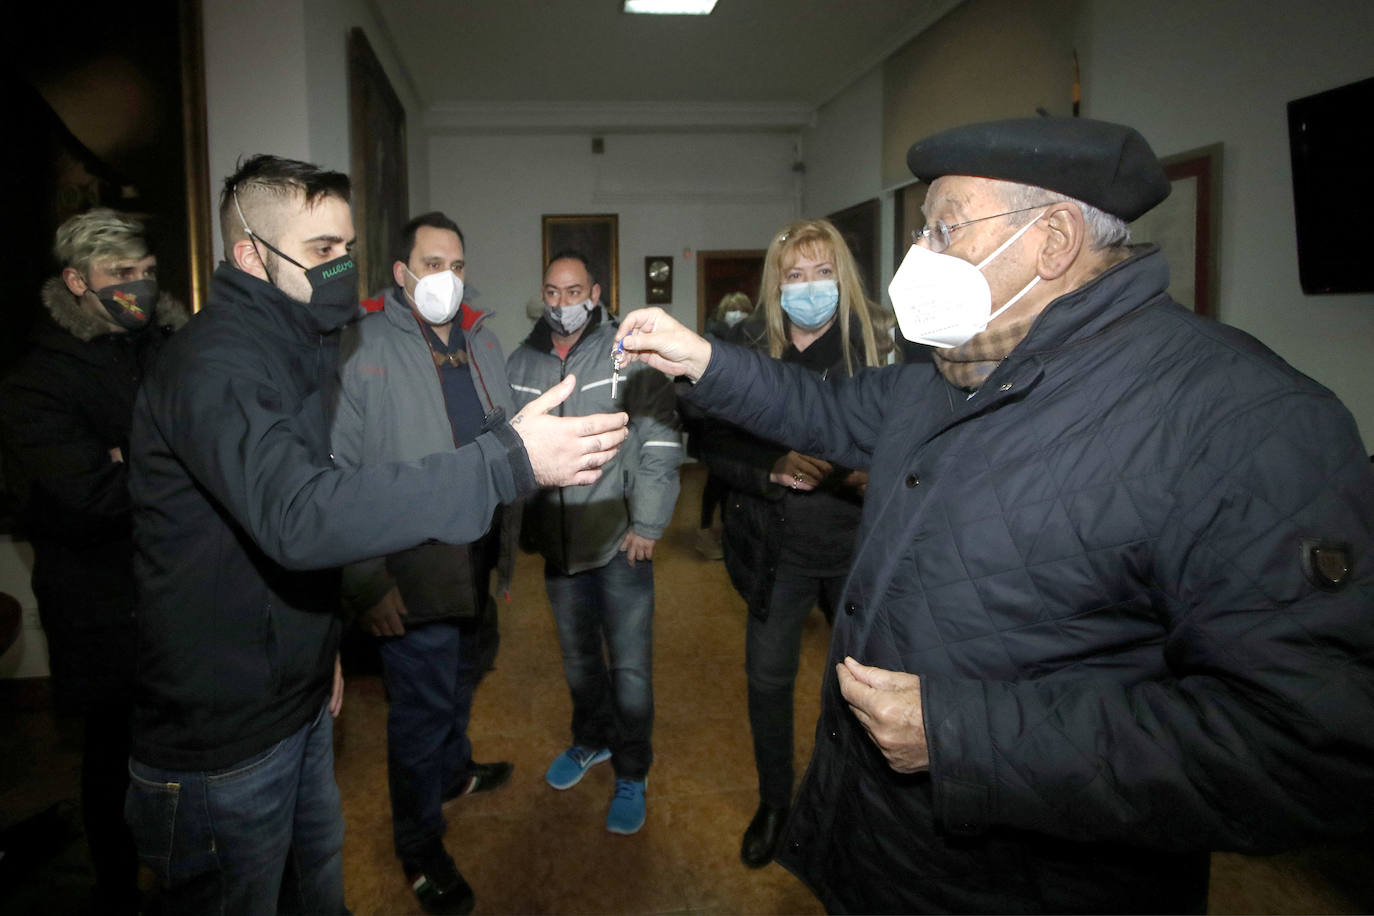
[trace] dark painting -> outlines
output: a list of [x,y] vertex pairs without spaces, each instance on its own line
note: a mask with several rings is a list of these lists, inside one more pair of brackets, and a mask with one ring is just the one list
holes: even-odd
[[540,269],[541,276],[552,255],[562,250],[571,249],[584,255],[589,261],[594,282],[601,286],[601,300],[610,314],[619,315],[618,275],[618,214],[546,214],[541,217],[542,231],[542,257]]
[[396,253],[392,250],[408,218],[408,175],[405,110],[361,28],[353,28],[348,38],[352,200],[357,240],[355,253],[362,285],[361,297],[384,291],[395,285],[391,267]]
[[0,336],[0,372],[24,351],[28,331],[39,312],[39,286],[58,269],[51,251],[56,228],[67,219],[94,206],[107,206],[141,217],[150,229],[162,288],[193,308],[203,300],[211,256],[200,16],[197,0],[152,0],[139,6],[139,15],[123,15],[109,5],[73,0],[67,3],[26,5],[23,26],[13,25],[0,75],[0,87],[19,133],[8,149],[2,187],[10,218],[6,220],[5,242],[15,306],[7,311],[7,333]]

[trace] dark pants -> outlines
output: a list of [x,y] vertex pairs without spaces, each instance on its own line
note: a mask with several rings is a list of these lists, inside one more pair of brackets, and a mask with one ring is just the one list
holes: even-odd
[[487,667],[483,661],[496,640],[493,616],[491,632],[485,632],[482,620],[441,620],[412,627],[402,636],[381,640],[380,648],[389,699],[387,734],[387,757],[395,849],[402,862],[417,868],[441,840],[447,825],[442,813],[443,791],[465,776],[471,762],[471,745],[467,732],[473,693]]
[[652,638],[654,591],[652,563],[640,561],[631,568],[624,552],[618,552],[606,566],[567,576],[546,564],[545,581],[559,637],[565,675],[573,699],[573,743],[591,748],[610,748],[617,778],[644,779],[652,762],[651,734],[653,721]]
[[86,713],[81,771],[81,799],[83,822],[101,906],[111,912],[135,912],[138,907],[137,870],[138,862],[132,834],[124,818],[124,809],[129,780],[131,702],[125,701],[96,707]]
[[799,665],[803,623],[816,605],[829,609],[839,599],[845,577],[811,577],[794,570],[778,569],[768,604],[766,621],[750,613],[747,624],[746,645],[746,671],[748,683],[748,707],[761,801],[773,808],[784,809],[790,805],[793,786],[794,687]]
[[713,519],[717,509],[723,505],[728,492],[728,488],[723,480],[714,474],[709,473],[703,486],[701,499],[700,528],[705,529],[712,527]]
[[314,720],[265,750],[226,769],[207,772],[170,771],[129,760],[130,784],[125,811],[143,862],[155,871],[163,890],[163,912],[181,914],[344,913],[342,863],[344,824],[333,769],[333,719],[324,705]]

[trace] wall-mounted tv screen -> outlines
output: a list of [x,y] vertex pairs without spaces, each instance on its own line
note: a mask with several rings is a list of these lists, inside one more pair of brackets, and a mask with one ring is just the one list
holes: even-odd
[[1303,292],[1310,294],[1374,292],[1374,77],[1287,103],[1300,281]]

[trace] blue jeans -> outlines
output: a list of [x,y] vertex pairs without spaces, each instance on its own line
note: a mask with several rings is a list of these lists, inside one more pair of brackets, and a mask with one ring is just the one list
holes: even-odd
[[412,627],[403,636],[383,639],[380,644],[389,701],[387,732],[387,757],[395,849],[402,862],[417,867],[442,839],[446,825],[442,812],[442,792],[467,773],[471,759],[471,745],[467,732],[474,689],[482,674],[481,660],[484,648],[479,621],[441,620]]
[[610,748],[617,778],[644,779],[652,762],[651,734],[653,721],[652,642],[654,591],[652,563],[641,561],[631,568],[624,552],[618,552],[605,567],[567,575],[546,563],[545,582],[558,633],[565,675],[573,702],[573,743],[591,748]]
[[337,785],[333,775],[332,718],[324,706],[315,720],[266,750],[223,770],[204,772],[169,771],[129,760],[130,785],[124,810],[142,861],[155,871],[163,890],[163,912],[180,914],[347,913],[343,900],[342,851],[344,828]]
[[748,689],[748,707],[761,801],[777,810],[790,807],[793,783],[794,686],[799,667],[803,624],[815,605],[833,608],[841,595],[845,577],[812,577],[786,567],[778,569],[768,601],[766,621],[752,614],[748,616],[746,635],[746,669]]

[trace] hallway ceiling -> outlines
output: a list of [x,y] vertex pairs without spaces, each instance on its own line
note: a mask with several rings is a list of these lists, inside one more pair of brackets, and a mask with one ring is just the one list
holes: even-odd
[[959,0],[721,0],[710,16],[647,16],[623,14],[619,0],[375,0],[374,9],[384,22],[416,92],[427,107],[506,102],[784,104],[812,107],[824,103],[958,4]]

